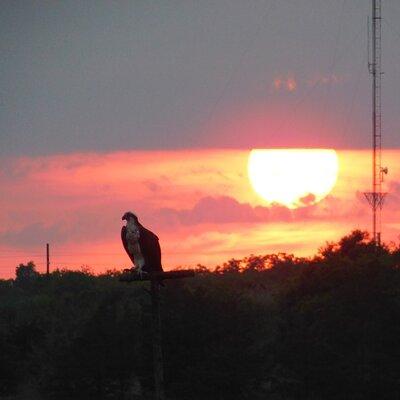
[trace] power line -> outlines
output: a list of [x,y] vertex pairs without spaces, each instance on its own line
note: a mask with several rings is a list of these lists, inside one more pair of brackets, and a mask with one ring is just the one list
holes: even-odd
[[347,135],[349,128],[349,122],[350,118],[353,113],[355,101],[359,91],[361,80],[362,75],[363,77],[362,71],[368,59],[368,55],[365,52],[357,74],[357,78],[355,81],[355,83],[351,100],[350,106],[346,115],[345,114],[344,123],[344,131],[342,136],[344,137]]
[[[281,131],[285,126],[289,128],[295,121],[294,119],[297,114],[298,109],[306,99],[308,99],[319,85],[324,81],[323,76],[319,77],[309,88],[298,100],[291,108],[287,114],[290,118],[285,118],[281,123],[277,131]],[[336,66],[342,59],[346,53],[349,48],[351,48],[358,39],[365,27],[361,27],[352,40],[350,40],[347,44],[335,57],[332,63],[331,71],[332,71]]]
[[208,126],[212,121],[220,103],[225,96],[232,83],[235,79],[237,74],[241,67],[245,57],[253,46],[260,32],[263,25],[269,14],[272,9],[275,2],[271,0],[265,12],[260,19],[260,21],[256,29],[255,33],[253,37],[248,44],[241,53],[237,63],[229,75],[227,80],[223,86],[219,94],[211,108],[205,125]]
[[326,86],[326,91],[322,109],[322,120],[323,122],[322,129],[324,128],[326,121],[326,109],[332,86],[332,82],[331,78],[333,74],[334,67],[336,63],[336,59],[339,46],[339,40],[341,35],[344,18],[346,0],[342,1],[341,11],[339,19],[340,23],[338,25],[338,29],[335,40],[335,45],[331,63],[328,70],[328,82]]
[[389,27],[398,38],[400,38],[400,31],[399,31],[390,23],[389,22],[387,19],[383,18],[382,17],[383,22]]

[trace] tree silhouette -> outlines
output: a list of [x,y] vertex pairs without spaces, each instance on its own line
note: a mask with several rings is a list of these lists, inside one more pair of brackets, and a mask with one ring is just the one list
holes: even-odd
[[[366,399],[371,398],[396,399],[400,390],[400,373],[398,368],[400,327],[400,251],[398,245],[382,246],[378,250],[364,231],[353,231],[334,243],[328,243],[313,257],[306,259],[283,253],[262,255],[230,260],[214,271],[198,266],[197,278],[185,281],[167,282],[162,291],[162,310],[166,389],[168,397],[179,400],[226,399]],[[150,300],[143,284],[127,285],[118,281],[119,274],[114,271],[96,276],[88,270],[80,271],[55,270],[47,277],[38,273],[32,262],[17,266],[15,281],[0,281],[0,396],[11,400],[20,398],[57,399],[149,399],[152,393],[151,309]]]
[[33,261],[30,261],[26,264],[19,264],[19,265],[16,269],[16,283],[20,285],[24,285],[28,284],[32,282],[38,278],[39,274],[36,270],[36,267]]

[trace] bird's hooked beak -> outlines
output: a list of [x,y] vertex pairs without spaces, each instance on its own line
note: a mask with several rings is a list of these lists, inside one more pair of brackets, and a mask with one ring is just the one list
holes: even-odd
[[126,213],[122,216],[122,220],[126,220],[126,222],[128,218],[127,217],[127,213]]

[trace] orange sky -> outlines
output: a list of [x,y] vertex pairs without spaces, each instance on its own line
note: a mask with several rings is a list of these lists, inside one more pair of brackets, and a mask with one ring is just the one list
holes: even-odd
[[[336,185],[329,196],[316,205],[290,210],[282,206],[268,206],[252,189],[247,176],[248,150],[184,150],[179,151],[148,151],[105,153],[88,153],[31,158],[1,159],[0,181],[3,195],[0,199],[0,277],[12,276],[17,264],[33,259],[42,272],[44,268],[46,241],[51,244],[51,266],[77,268],[87,264],[95,271],[130,267],[130,262],[120,242],[121,215],[128,210],[135,211],[143,224],[159,235],[163,251],[163,264],[166,269],[178,266],[188,266],[202,263],[212,267],[232,257],[243,257],[252,253],[292,252],[297,255],[311,255],[328,240],[335,240],[353,228],[370,229],[370,211],[361,193],[370,190],[370,151],[338,151],[339,163],[339,175]],[[400,233],[400,214],[397,208],[400,192],[399,150],[384,150],[384,160],[389,169],[384,188],[392,193],[386,203],[383,215],[384,240],[397,240]]]

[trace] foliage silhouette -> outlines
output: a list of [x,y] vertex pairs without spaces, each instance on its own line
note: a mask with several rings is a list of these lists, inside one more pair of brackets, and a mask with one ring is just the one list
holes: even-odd
[[[166,388],[168,399],[186,399],[397,399],[400,392],[400,373],[398,368],[400,327],[400,249],[393,245],[376,248],[365,232],[355,230],[335,243],[328,243],[314,257],[306,259],[287,254],[251,255],[241,260],[232,259],[211,271],[198,264],[195,279],[167,282],[162,291],[162,311]],[[118,270],[95,276],[87,269],[80,271],[56,270],[48,277],[38,274],[32,262],[17,268],[15,280],[0,280],[0,398],[69,399],[149,399],[152,392],[151,306],[145,283],[124,284],[118,281]]]

